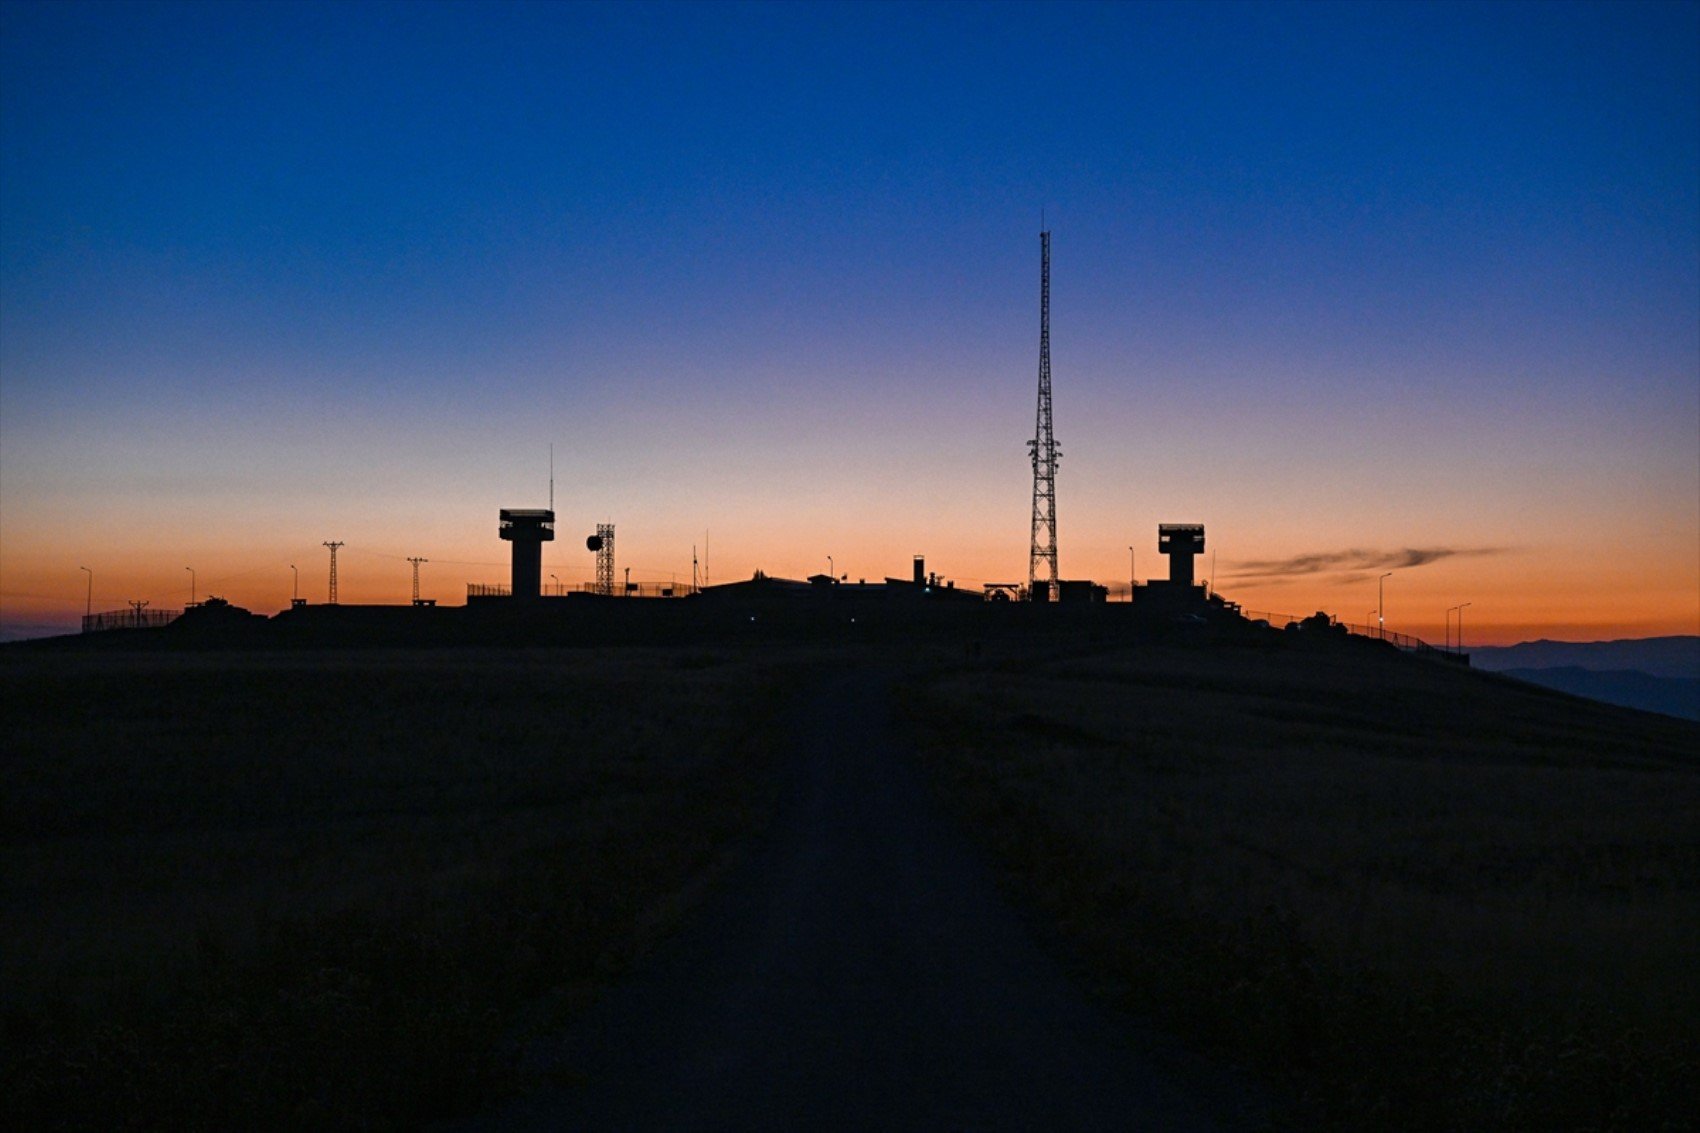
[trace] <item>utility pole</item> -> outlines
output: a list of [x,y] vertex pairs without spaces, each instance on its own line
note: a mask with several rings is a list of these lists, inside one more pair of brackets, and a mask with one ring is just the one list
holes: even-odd
[[143,624],[142,610],[150,604],[148,600],[131,600],[127,603],[133,608],[134,627],[141,628]]
[[1378,638],[1384,641],[1385,637],[1384,596],[1384,581],[1386,577],[1390,577],[1393,572],[1389,571],[1381,575],[1378,580],[1378,606],[1377,610]]
[[1049,333],[1049,298],[1050,232],[1042,229],[1041,311],[1040,350],[1035,436],[1029,445],[1034,478],[1028,591],[1030,599],[1038,602],[1042,572],[1045,578],[1044,601],[1056,601],[1058,586],[1057,538],[1055,507],[1055,479],[1060,452],[1054,438]]
[[407,559],[412,565],[412,603],[418,606],[420,599],[419,565],[430,561],[422,557],[408,557]]
[[326,541],[321,544],[330,549],[330,557],[328,603],[334,605],[338,603],[337,549],[346,544],[341,541]]

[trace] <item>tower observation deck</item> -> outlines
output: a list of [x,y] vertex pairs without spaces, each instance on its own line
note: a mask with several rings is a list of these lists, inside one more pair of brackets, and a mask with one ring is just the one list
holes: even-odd
[[1174,586],[1194,586],[1194,557],[1205,549],[1205,527],[1201,524],[1159,524],[1159,552],[1170,557],[1170,581]]
[[541,564],[541,543],[555,539],[553,527],[555,515],[552,509],[500,509],[499,537],[514,544],[512,554],[511,594],[516,599],[535,599],[540,596]]

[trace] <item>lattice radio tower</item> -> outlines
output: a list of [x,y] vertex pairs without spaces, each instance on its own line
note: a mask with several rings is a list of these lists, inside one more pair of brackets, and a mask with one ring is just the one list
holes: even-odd
[[412,600],[414,605],[419,605],[420,599],[419,565],[430,561],[423,557],[406,557],[412,565]]
[[329,604],[338,604],[337,549],[346,544],[341,541],[326,541],[321,544],[330,549],[330,562],[328,600]]
[[596,538],[597,543],[596,576],[596,593],[611,597],[615,591],[614,581],[615,565],[614,539],[615,529],[613,524],[598,524]]
[[1049,296],[1050,232],[1042,229],[1041,315],[1039,368],[1035,438],[1029,444],[1034,477],[1029,574],[1029,596],[1034,601],[1056,600],[1058,587],[1057,538],[1055,508],[1055,485],[1057,465],[1061,455],[1053,434],[1052,397],[1049,334]]

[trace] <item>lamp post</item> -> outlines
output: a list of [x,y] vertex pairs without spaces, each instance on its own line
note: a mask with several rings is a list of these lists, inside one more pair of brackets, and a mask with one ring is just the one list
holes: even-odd
[[1385,640],[1384,593],[1384,581],[1386,577],[1390,577],[1393,572],[1389,571],[1381,575],[1378,579],[1378,606],[1377,610],[1378,632],[1378,638]]
[[559,580],[557,575],[551,572],[550,576],[556,588],[555,596],[561,596],[561,592]]
[[1130,555],[1130,579],[1129,600],[1130,604],[1134,599],[1134,593],[1136,586],[1135,549],[1131,544],[1128,548]]
[[829,566],[829,576],[836,581],[836,571],[833,556],[827,555]]
[[1462,610],[1472,603],[1466,602],[1457,607],[1458,614],[1457,629],[1457,639],[1456,652],[1462,655]]
[[190,606],[196,605],[196,577],[194,569],[190,567],[183,568],[191,574],[191,599]]
[[292,603],[297,600],[299,595],[298,576],[298,571],[295,564],[289,564],[292,571],[293,584],[292,585]]
[[85,613],[85,617],[92,617],[92,570],[85,566],[78,568],[88,573],[87,586],[87,591]]

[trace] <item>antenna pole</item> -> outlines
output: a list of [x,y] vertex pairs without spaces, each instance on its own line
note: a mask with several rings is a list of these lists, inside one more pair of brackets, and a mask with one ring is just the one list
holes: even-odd
[[1053,429],[1049,326],[1050,232],[1042,229],[1041,311],[1040,348],[1035,437],[1029,444],[1034,479],[1032,511],[1028,594],[1032,601],[1055,601],[1058,595],[1057,535],[1055,509],[1055,483],[1057,467],[1061,454],[1054,437]]
[[346,544],[342,541],[326,541],[321,544],[330,549],[330,558],[328,603],[334,605],[338,603],[337,549]]
[[598,524],[596,534],[598,546],[596,564],[596,592],[605,596],[612,596],[614,592],[614,581],[615,559],[614,545],[615,529],[613,524]]
[[414,605],[418,605],[420,600],[419,565],[430,560],[422,557],[408,557],[407,559],[412,565],[412,600]]

